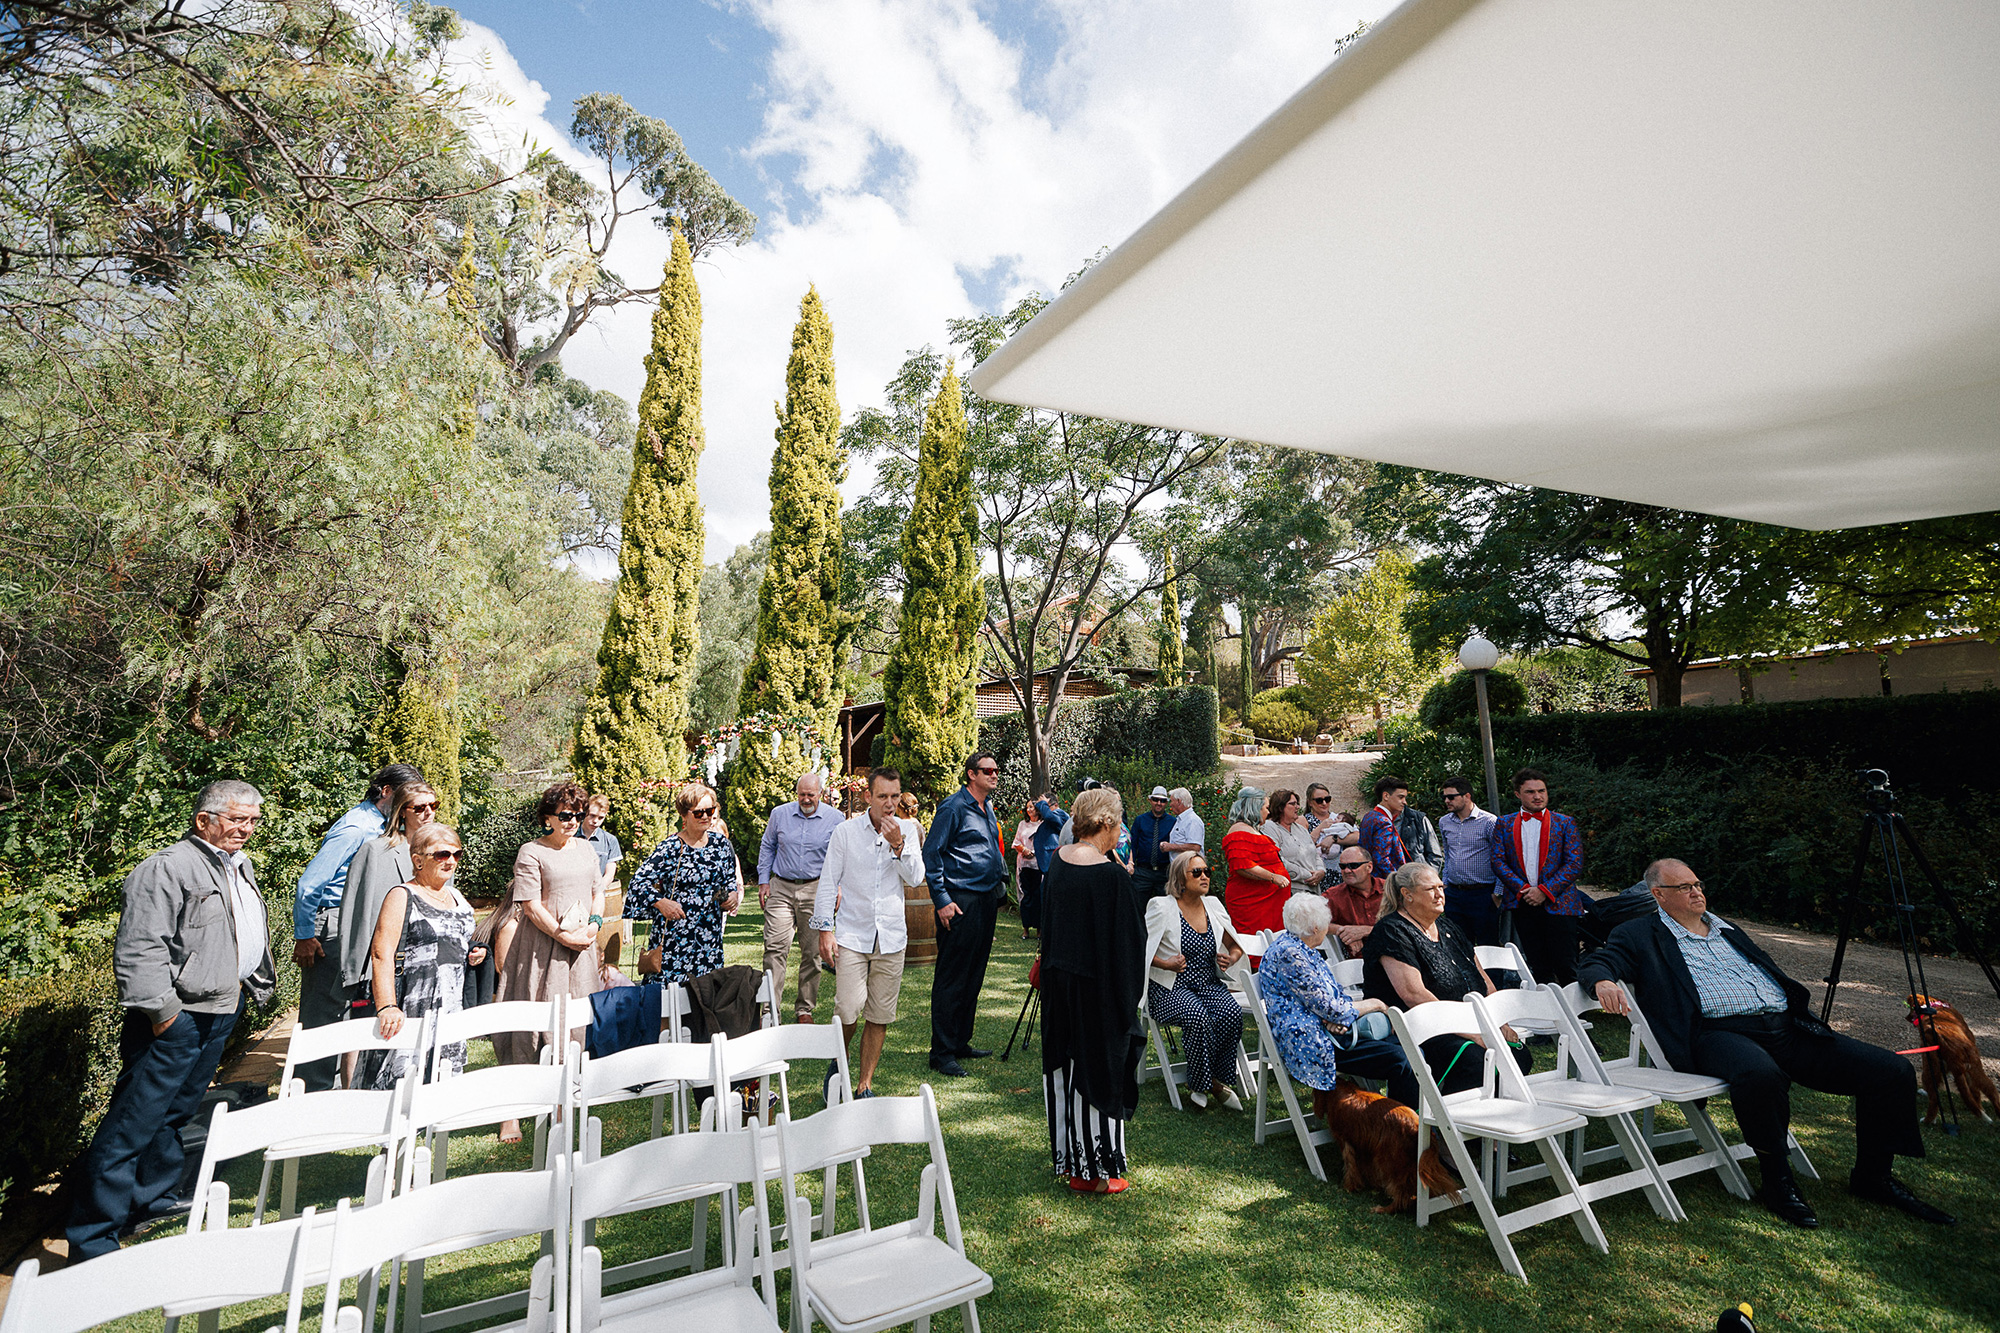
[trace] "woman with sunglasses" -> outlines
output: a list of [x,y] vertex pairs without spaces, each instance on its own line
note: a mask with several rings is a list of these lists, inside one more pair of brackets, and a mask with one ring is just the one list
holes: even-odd
[[1231,1111],[1243,1109],[1236,1087],[1244,1011],[1229,992],[1219,973],[1244,957],[1226,906],[1211,895],[1211,872],[1206,855],[1185,851],[1171,861],[1166,878],[1166,896],[1148,900],[1146,919],[1147,936],[1155,945],[1147,991],[1147,1010],[1156,1023],[1182,1029],[1190,1101],[1205,1110],[1212,1095]]
[[[386,1039],[396,1036],[406,1021],[461,1011],[466,972],[484,950],[472,945],[474,910],[451,883],[463,848],[454,829],[430,822],[411,836],[409,854],[415,867],[412,879],[391,889],[384,899],[372,943],[371,980],[379,1034]],[[376,1090],[393,1091],[401,1077],[419,1072],[413,1051],[389,1051],[371,1083]],[[462,1072],[467,1054],[464,1042],[442,1047],[438,1055],[443,1066],[432,1077]]]
[[652,922],[652,947],[638,956],[642,985],[683,982],[723,967],[724,916],[735,912],[742,898],[742,882],[735,850],[719,824],[719,801],[715,792],[705,784],[691,783],[681,788],[675,802],[682,827],[663,841],[634,874],[624,900],[624,917]]
[[[523,845],[517,853],[509,895],[518,917],[518,928],[501,965],[495,996],[497,1001],[548,1001],[559,993],[578,1000],[600,989],[600,968],[597,943],[603,908],[598,856],[590,842],[577,834],[589,800],[587,790],[573,781],[555,784],[542,794],[536,814],[546,831],[543,836]],[[538,1063],[542,1039],[531,1033],[497,1033],[494,1040],[500,1063]],[[502,1142],[518,1140],[518,1125],[502,1125]]]
[[[439,797],[427,782],[412,781],[394,789],[384,833],[362,845],[350,863],[341,907],[339,965],[351,999],[364,1015],[372,1010],[371,959],[377,925],[389,893],[411,882],[415,872],[410,846],[415,835],[433,821],[439,809]],[[354,1086],[367,1086],[380,1062],[363,1053],[364,1077],[349,1080]]]

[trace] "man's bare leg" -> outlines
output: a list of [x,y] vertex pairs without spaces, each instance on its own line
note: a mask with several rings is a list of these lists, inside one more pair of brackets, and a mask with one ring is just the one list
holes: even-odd
[[861,1047],[859,1083],[858,1091],[869,1089],[884,1047],[886,1035],[886,1025],[868,1021],[864,1023]]

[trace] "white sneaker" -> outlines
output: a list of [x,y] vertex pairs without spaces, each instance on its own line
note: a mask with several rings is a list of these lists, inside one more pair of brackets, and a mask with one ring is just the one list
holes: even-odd
[[1235,1089],[1225,1084],[1221,1090],[1221,1097],[1223,1106],[1233,1111],[1239,1111],[1243,1110],[1243,1104]]
[[1189,1092],[1189,1099],[1196,1107],[1205,1110],[1208,1106],[1208,1097],[1206,1093],[1198,1092]]

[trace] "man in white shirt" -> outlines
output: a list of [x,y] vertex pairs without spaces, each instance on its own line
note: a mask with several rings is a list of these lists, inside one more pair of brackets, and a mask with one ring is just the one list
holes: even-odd
[[900,775],[894,768],[878,767],[870,772],[868,805],[864,814],[844,822],[832,833],[818,880],[810,926],[819,932],[818,954],[835,976],[836,1012],[846,1042],[852,1042],[858,1019],[864,1025],[855,1098],[873,1097],[872,1079],[885,1043],[887,1025],[895,1019],[907,940],[904,888],[925,883],[921,830],[915,822],[894,816],[902,791]]
[[1169,792],[1169,809],[1176,817],[1169,835],[1159,843],[1160,849],[1168,854],[1169,860],[1183,852],[1206,852],[1204,821],[1194,811],[1191,791],[1184,787],[1178,787]]

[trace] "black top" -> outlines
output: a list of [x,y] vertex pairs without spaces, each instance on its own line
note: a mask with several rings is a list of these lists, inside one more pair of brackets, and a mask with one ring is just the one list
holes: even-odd
[[1412,922],[1398,912],[1381,918],[1366,939],[1363,950],[1364,971],[1363,994],[1400,1010],[1408,1008],[1387,975],[1382,960],[1387,957],[1416,968],[1426,989],[1441,1001],[1460,1001],[1467,992],[1485,993],[1472,942],[1448,917],[1440,916],[1435,924],[1440,938],[1434,943]]
[[1132,1116],[1137,1104],[1136,1070],[1144,1039],[1136,1011],[1146,978],[1145,896],[1115,859],[1092,865],[1071,864],[1056,853],[1043,879],[1041,917],[1044,1072],[1061,1070],[1088,1103],[1107,1116],[1122,1119]]

